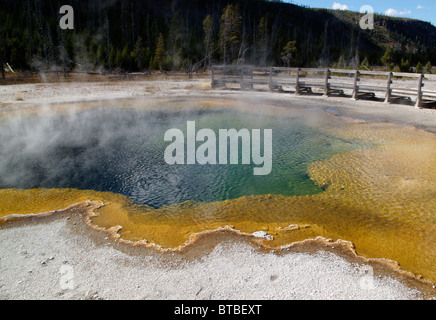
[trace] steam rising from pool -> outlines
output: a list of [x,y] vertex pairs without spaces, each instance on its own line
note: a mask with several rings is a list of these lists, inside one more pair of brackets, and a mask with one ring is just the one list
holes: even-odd
[[[108,108],[100,107],[59,115],[39,115],[12,119],[0,126],[0,137],[2,144],[0,155],[0,188],[72,188],[84,190],[109,191],[127,196],[135,202],[156,208],[186,201],[208,202],[232,199],[247,195],[275,194],[290,195],[308,195],[322,192],[321,188],[315,185],[306,173],[308,164],[315,161],[326,160],[335,154],[352,150],[362,146],[358,143],[337,138],[321,132],[304,124],[299,118],[263,116],[232,111],[206,110],[164,111],[148,111],[137,108]],[[273,132],[273,168],[271,174],[264,176],[253,176],[253,165],[198,165],[168,165],[164,159],[164,152],[168,143],[164,141],[164,133],[171,128],[185,129],[187,121],[196,121],[197,128],[210,128],[216,132],[220,129],[260,129],[271,128]]]

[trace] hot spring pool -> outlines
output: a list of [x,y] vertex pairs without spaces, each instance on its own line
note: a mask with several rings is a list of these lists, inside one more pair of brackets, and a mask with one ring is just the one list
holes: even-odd
[[[100,107],[52,117],[37,116],[13,121],[0,127],[0,136],[3,141],[1,159],[0,188],[32,189],[37,188],[71,188],[85,190],[108,191],[125,195],[137,203],[157,208],[186,201],[207,202],[228,200],[248,195],[272,194],[289,196],[318,194],[323,190],[308,177],[307,168],[311,162],[326,160],[335,154],[346,152],[363,147],[363,143],[332,136],[307,125],[298,117],[278,117],[239,113],[231,110],[184,111],[172,112],[168,110],[150,111],[139,109],[116,109]],[[194,120],[197,128],[209,128],[216,132],[220,129],[272,129],[272,169],[269,175],[253,175],[254,164],[248,165],[242,164],[240,145],[238,164],[167,164],[164,159],[164,152],[169,143],[164,141],[165,132],[172,128],[179,128],[186,132],[186,122]]]
[[[386,258],[399,262],[402,268],[436,280],[435,262],[436,258],[436,196],[436,145],[434,134],[399,125],[384,123],[357,123],[344,120],[315,108],[296,108],[253,101],[244,102],[227,99],[160,99],[141,101],[131,100],[75,106],[69,105],[44,108],[39,110],[7,113],[0,119],[0,216],[54,211],[88,200],[100,201],[103,205],[94,208],[90,221],[96,227],[113,232],[126,241],[138,241],[166,248],[175,248],[195,240],[192,235],[226,226],[244,233],[263,231],[271,236],[263,241],[267,246],[277,247],[318,236],[351,241],[359,254],[372,258]],[[163,139],[168,129],[177,128],[186,134],[187,121],[194,121],[197,129],[208,128],[217,133],[221,129],[272,129],[272,169],[269,175],[253,175],[254,164],[243,164],[239,155],[238,164],[166,164],[164,154],[169,142]]]

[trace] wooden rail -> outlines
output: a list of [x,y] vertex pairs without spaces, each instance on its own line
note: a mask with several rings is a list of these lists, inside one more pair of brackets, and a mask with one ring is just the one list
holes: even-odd
[[383,96],[384,102],[388,103],[403,99],[414,101],[416,107],[421,107],[423,103],[436,103],[436,75],[427,75],[412,73],[384,72],[340,69],[265,67],[243,66],[213,66],[211,71],[211,84],[212,88],[222,87],[228,84],[239,84],[242,89],[251,89],[259,85],[268,86],[270,90],[283,90],[283,87],[291,87],[296,95],[313,92],[314,87],[326,96],[334,94],[345,96],[345,90],[351,91],[351,98],[356,99],[366,97],[375,98],[377,94]]

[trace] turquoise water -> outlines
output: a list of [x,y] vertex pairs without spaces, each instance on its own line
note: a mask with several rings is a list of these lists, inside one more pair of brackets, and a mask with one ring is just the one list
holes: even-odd
[[[283,118],[255,115],[234,111],[147,111],[132,108],[118,109],[100,107],[66,115],[14,118],[0,126],[0,138],[2,142],[0,153],[0,188],[73,188],[85,190],[109,191],[126,195],[137,203],[155,207],[187,201],[218,201],[237,198],[246,195],[274,194],[291,195],[310,195],[324,191],[312,182],[306,171],[309,163],[328,159],[335,154],[353,150],[362,146],[354,142],[333,137],[308,126],[299,118]],[[210,128],[218,135],[218,129],[272,129],[272,172],[268,175],[257,176],[253,174],[253,165],[234,164],[178,165],[168,165],[164,160],[164,150],[171,142],[164,142],[164,134],[168,129],[177,128],[186,133],[186,121],[195,121],[197,131],[203,128]]]

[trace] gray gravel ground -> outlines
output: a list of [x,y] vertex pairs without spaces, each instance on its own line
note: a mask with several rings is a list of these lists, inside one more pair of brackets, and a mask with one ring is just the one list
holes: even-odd
[[331,252],[319,251],[314,254],[304,253],[290,253],[283,255],[277,255],[273,253],[262,253],[246,243],[224,242],[216,246],[214,250],[198,259],[179,263],[175,266],[159,263],[154,255],[130,255],[116,249],[109,243],[98,243],[87,236],[72,231],[65,218],[45,223],[29,224],[11,228],[0,229],[0,299],[418,299],[422,298],[419,292],[387,276],[374,275],[370,266],[351,263]]

